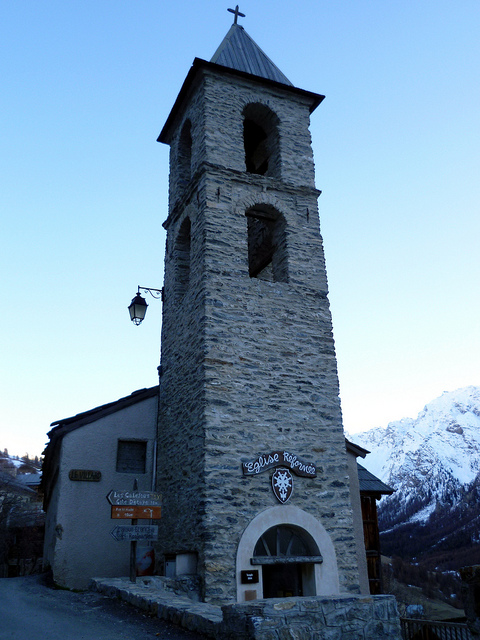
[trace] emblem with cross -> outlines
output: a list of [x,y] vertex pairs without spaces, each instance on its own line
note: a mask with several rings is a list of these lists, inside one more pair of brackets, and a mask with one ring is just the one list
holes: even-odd
[[235,9],[228,8],[228,11],[234,14],[235,16],[234,20],[234,24],[237,24],[238,17],[245,17],[245,14],[241,13],[239,10],[239,5],[236,5]]

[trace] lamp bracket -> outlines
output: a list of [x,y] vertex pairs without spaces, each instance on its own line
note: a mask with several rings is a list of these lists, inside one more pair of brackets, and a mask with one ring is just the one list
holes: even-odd
[[162,299],[163,302],[163,287],[162,289],[158,289],[143,287],[138,286],[137,289],[137,295],[140,295],[140,292],[148,292],[153,298],[158,299]]

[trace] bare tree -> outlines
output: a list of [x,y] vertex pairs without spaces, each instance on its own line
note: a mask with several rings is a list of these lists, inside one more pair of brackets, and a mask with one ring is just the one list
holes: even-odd
[[40,553],[37,549],[38,545],[37,522],[39,512],[32,500],[35,496],[35,491],[19,484],[11,474],[0,472],[0,577],[8,577],[9,558],[14,551],[18,562],[23,563],[22,574],[27,567],[35,567]]

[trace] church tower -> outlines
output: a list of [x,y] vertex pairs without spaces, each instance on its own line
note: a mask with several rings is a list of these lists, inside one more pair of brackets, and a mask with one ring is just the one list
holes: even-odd
[[158,490],[164,495],[158,547],[168,575],[197,574],[203,600],[219,604],[268,597],[359,593],[359,584],[334,345],[327,293],[327,280],[319,225],[309,118],[324,96],[294,87],[238,23],[236,19],[211,61],[195,59],[158,140],[170,146],[170,176],[163,311],[158,450]]

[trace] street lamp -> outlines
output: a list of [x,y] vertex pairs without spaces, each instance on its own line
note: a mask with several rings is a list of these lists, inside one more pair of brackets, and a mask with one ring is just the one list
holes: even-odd
[[130,318],[134,324],[138,326],[144,320],[147,308],[147,302],[140,294],[141,291],[150,293],[155,299],[163,299],[163,289],[160,290],[138,286],[136,294],[128,308],[130,314]]

